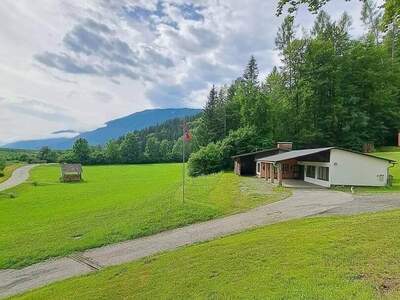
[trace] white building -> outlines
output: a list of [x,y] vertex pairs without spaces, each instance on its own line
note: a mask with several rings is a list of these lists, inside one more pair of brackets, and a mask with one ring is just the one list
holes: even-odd
[[296,179],[322,186],[327,187],[334,185],[359,186],[384,186],[388,184],[389,176],[389,168],[396,162],[391,160],[385,159],[362,153],[335,147],[295,150],[256,159],[256,172],[258,177],[262,177],[271,182],[276,182],[282,185],[282,181],[286,179]]

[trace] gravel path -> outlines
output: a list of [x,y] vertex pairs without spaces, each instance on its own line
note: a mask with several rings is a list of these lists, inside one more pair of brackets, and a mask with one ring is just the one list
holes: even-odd
[[341,192],[323,189],[319,190],[295,190],[292,196],[284,200],[259,207],[243,213],[237,214],[160,233],[155,235],[90,250],[65,257],[46,261],[18,270],[0,270],[0,298],[19,293],[57,281],[75,276],[89,273],[108,266],[116,265],[135,260],[157,253],[174,249],[182,246],[205,241],[235,233],[259,226],[271,224],[288,220],[301,218],[322,213],[352,201],[353,197],[349,194]]
[[17,168],[9,179],[2,183],[0,183],[0,191],[2,191],[11,188],[20,184],[26,181],[29,177],[29,173],[31,169],[39,165],[37,164],[30,164],[32,165],[27,165]]
[[328,210],[323,212],[322,215],[349,215],[363,213],[371,212],[375,212],[394,209],[400,208],[400,193],[383,193],[379,194],[359,195],[353,195],[354,200],[350,202],[345,203],[339,206]]

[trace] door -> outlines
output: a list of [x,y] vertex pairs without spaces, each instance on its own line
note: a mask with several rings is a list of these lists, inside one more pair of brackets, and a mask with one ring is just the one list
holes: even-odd
[[295,165],[294,168],[294,178],[297,179],[304,180],[304,166],[302,165]]

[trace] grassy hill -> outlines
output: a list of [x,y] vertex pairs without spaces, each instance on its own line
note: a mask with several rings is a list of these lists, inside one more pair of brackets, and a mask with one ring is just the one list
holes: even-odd
[[186,299],[369,299],[400,299],[400,240],[398,236],[400,229],[400,210],[389,212],[347,217],[321,217],[283,223],[273,225],[209,242],[187,247],[171,252],[153,256],[136,262],[106,269],[96,273],[54,284],[26,294],[16,299]]
[[156,164],[150,165],[98,166],[84,167],[84,183],[67,184],[59,182],[60,170],[58,166],[44,166],[34,169],[31,174],[31,181],[6,191],[15,194],[16,198],[10,198],[5,194],[0,194],[0,269],[25,266],[55,256],[62,256],[76,251],[152,234],[168,229],[244,210],[258,205],[278,200],[287,195],[287,191],[278,189],[268,194],[254,190],[245,178],[241,178],[231,173],[221,173],[187,180],[185,204],[181,198],[181,168],[179,164]]

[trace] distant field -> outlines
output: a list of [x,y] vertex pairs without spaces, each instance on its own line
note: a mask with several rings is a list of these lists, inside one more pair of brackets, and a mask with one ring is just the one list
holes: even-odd
[[265,183],[252,178],[244,178],[236,176],[232,173],[221,173],[187,180],[186,194],[187,198],[184,204],[181,199],[181,170],[179,164],[155,164],[153,165],[96,166],[85,167],[83,176],[86,182],[69,184],[59,182],[60,170],[58,166],[41,166],[32,171],[30,182],[7,191],[15,193],[16,198],[9,198],[5,195],[0,196],[0,269],[25,266],[55,256],[61,256],[76,251],[152,234],[160,231],[241,211],[261,204],[278,200],[288,195],[289,191],[282,189],[264,191]]
[[54,284],[26,294],[16,299],[221,299],[374,299],[400,299],[400,210],[396,211],[347,217],[322,217],[293,221],[267,226],[263,228],[157,255],[124,265],[109,268],[99,272]]

